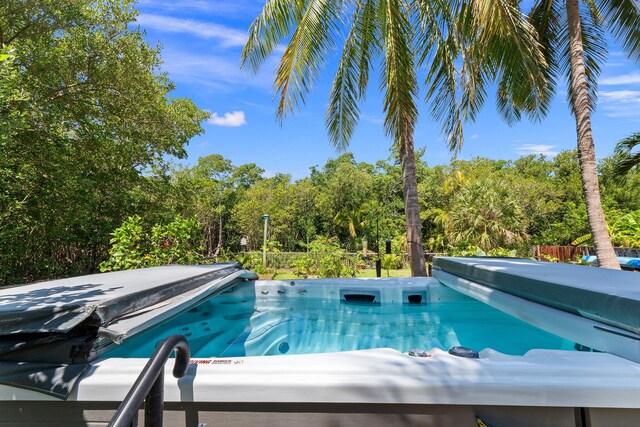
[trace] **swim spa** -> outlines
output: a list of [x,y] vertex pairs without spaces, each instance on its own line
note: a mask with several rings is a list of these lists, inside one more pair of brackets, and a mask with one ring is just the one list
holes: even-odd
[[[133,306],[133,310],[121,317],[96,316],[107,321],[99,327],[87,355],[86,369],[70,387],[66,402],[26,387],[24,383],[3,381],[0,390],[5,425],[28,419],[32,424],[47,407],[39,422],[64,425],[107,421],[143,367],[149,351],[163,335],[178,332],[187,335],[194,352],[191,368],[181,380],[165,377],[166,425],[214,425],[259,423],[271,425],[475,425],[476,414],[494,425],[628,425],[640,415],[640,365],[628,358],[592,350],[613,345],[607,340],[596,338],[571,322],[589,322],[619,332],[619,328],[582,315],[508,294],[497,299],[498,290],[481,292],[470,285],[487,286],[439,269],[455,277],[394,279],[259,281],[237,267],[226,269],[221,276],[208,277],[199,271],[168,278],[178,267],[137,273],[139,282],[162,276],[165,290],[190,280],[190,286],[140,307],[121,296],[117,304],[100,302],[103,313],[114,313],[114,307]],[[59,290],[72,285],[86,303],[67,311],[56,305],[57,318],[69,323],[70,313],[88,313],[87,294],[106,294],[131,280],[112,272],[112,276],[95,275],[64,284],[50,282],[49,289]],[[542,317],[565,323],[549,332],[529,325],[540,321],[537,306],[527,311],[528,302],[547,308]],[[478,359],[453,356],[446,351],[457,344],[480,351]],[[46,295],[39,303],[43,308],[56,292],[45,292],[41,283],[38,289],[15,289],[17,299],[27,291],[35,296]],[[153,294],[141,285],[135,292],[144,299]],[[615,276],[637,286],[635,274]],[[553,275],[553,265],[547,265],[538,274]],[[623,339],[633,342],[634,332],[625,329]],[[0,292],[0,301],[10,301],[7,290]],[[504,306],[512,305],[518,311],[505,314]]]
[[442,286],[432,280],[388,279],[328,280],[252,281],[236,284],[221,294],[194,307],[165,323],[129,340],[108,353],[104,357],[150,357],[160,341],[172,334],[183,334],[189,341],[193,358],[256,356],[323,353],[383,348],[391,348],[405,353],[411,350],[424,351],[434,348],[445,350],[460,346],[476,349],[491,348],[506,354],[521,355],[534,348],[573,350],[582,346],[541,330],[478,301]]

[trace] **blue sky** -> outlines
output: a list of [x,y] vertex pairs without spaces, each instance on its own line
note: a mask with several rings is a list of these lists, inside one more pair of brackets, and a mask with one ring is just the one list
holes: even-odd
[[[259,13],[264,2],[251,0],[140,0],[138,23],[146,33],[146,40],[152,45],[162,45],[163,69],[176,84],[175,97],[189,97],[201,108],[213,113],[211,119],[204,124],[205,133],[193,139],[187,148],[189,165],[195,163],[199,157],[211,154],[221,154],[237,165],[252,162],[266,170],[266,177],[278,172],[290,174],[295,180],[307,176],[312,165],[322,166],[329,159],[339,155],[329,142],[324,125],[324,116],[336,61],[330,61],[297,114],[287,117],[281,127],[275,116],[276,103],[273,98],[273,72],[279,58],[275,56],[265,63],[260,73],[256,75],[239,69],[240,53],[245,42],[248,26]],[[541,123],[521,122],[512,126],[505,124],[496,112],[494,100],[490,98],[474,123],[465,125],[465,144],[457,158],[466,159],[481,156],[497,159],[514,159],[527,154],[544,154],[548,156],[576,146],[575,123],[566,104],[565,88],[562,84],[548,115]],[[612,44],[600,79],[598,108],[593,117],[593,128],[597,157],[601,158],[611,154],[617,141],[640,129],[640,68],[627,60],[618,47]],[[382,103],[377,81],[372,79],[366,102],[361,105],[361,119],[349,148],[358,160],[371,163],[388,158],[391,141],[384,133]],[[439,127],[430,117],[428,106],[422,104],[415,136],[416,148],[427,147],[424,159],[430,166],[449,163],[451,156]]]

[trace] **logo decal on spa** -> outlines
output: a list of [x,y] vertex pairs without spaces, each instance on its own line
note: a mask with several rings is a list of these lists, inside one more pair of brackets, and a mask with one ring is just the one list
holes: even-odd
[[202,365],[206,365],[210,364],[215,365],[235,365],[244,363],[245,362],[241,360],[225,359],[191,359],[190,364]]

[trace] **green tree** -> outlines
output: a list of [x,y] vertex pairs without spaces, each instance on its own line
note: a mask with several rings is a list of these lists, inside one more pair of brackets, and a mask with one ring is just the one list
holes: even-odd
[[320,225],[319,214],[316,201],[320,190],[314,186],[311,180],[307,178],[298,181],[294,183],[291,189],[290,198],[288,202],[288,207],[291,213],[292,222],[290,231],[293,235],[293,241],[295,241],[295,246],[287,249],[299,249],[303,248],[308,249],[308,245],[315,237],[318,233]]
[[0,244],[0,284],[8,282],[12,277],[15,271],[8,267],[16,262],[14,251],[24,243],[24,235],[28,229],[27,224],[20,222],[26,211],[25,198],[19,200],[8,189],[13,186],[25,188],[28,184],[29,177],[13,166],[14,162],[6,156],[16,134],[21,130],[28,126],[27,121],[20,104],[25,102],[30,98],[20,86],[19,81],[20,76],[13,49],[0,47],[0,154],[0,208],[0,242],[5,244]]
[[373,169],[371,165],[364,163],[356,163],[352,153],[345,153],[337,158],[328,160],[322,170],[312,169],[311,180],[318,190],[316,200],[318,212],[322,212],[329,227],[326,231],[345,240],[350,239],[354,240],[362,234],[363,225],[367,211],[365,204],[371,197],[373,181]]
[[214,154],[199,158],[197,164],[193,167],[185,170],[176,175],[181,185],[191,198],[191,203],[184,210],[186,215],[195,215],[203,227],[205,239],[206,257],[217,257],[224,245],[224,227],[227,219],[230,215],[230,200],[233,195],[234,185],[232,178],[234,168],[231,162],[220,155]]
[[233,209],[232,218],[240,231],[247,239],[248,250],[261,249],[263,244],[263,214],[269,214],[268,240],[280,242],[289,250],[296,242],[290,226],[293,222],[293,211],[289,205],[289,201],[293,195],[290,180],[290,176],[279,174],[274,177],[262,180],[247,190],[245,196]]
[[511,163],[511,167],[505,171],[502,181],[508,189],[510,195],[516,202],[524,214],[523,217],[526,233],[532,237],[532,243],[541,244],[537,239],[541,231],[548,228],[549,220],[553,218],[553,214],[561,203],[562,195],[562,188],[554,186],[552,171],[554,163],[543,156],[530,155],[521,158]]
[[[8,0],[0,3],[0,46],[11,45],[13,68],[11,80],[2,79],[2,86],[11,81],[29,100],[12,102],[11,117],[20,117],[20,126],[12,126],[11,137],[6,137],[7,114],[0,105],[2,144],[0,187],[0,212],[3,230],[10,229],[12,233],[0,233],[0,269],[5,276],[4,283],[93,272],[106,255],[110,233],[140,206],[140,190],[167,155],[185,156],[184,146],[192,136],[202,132],[200,122],[208,116],[187,99],[172,99],[167,96],[174,86],[159,70],[160,52],[146,44],[140,31],[131,26],[137,14],[129,0],[72,1],[63,3],[49,0],[26,1]],[[7,63],[5,59],[0,66],[4,74]]]
[[232,213],[235,206],[244,199],[246,192],[252,185],[261,180],[264,170],[252,163],[236,166],[220,155],[214,154],[199,158],[195,166],[183,168],[175,168],[171,171],[169,188],[161,186],[161,190],[167,190],[159,204],[165,212],[173,213],[177,212],[184,216],[196,216],[202,225],[205,238],[204,244],[206,257],[217,257],[221,255],[224,248],[238,250],[242,235],[233,221]]
[[5,47],[0,45],[0,120],[3,125],[0,131],[0,143],[5,144],[21,129],[28,125],[27,124],[23,109],[21,104],[29,99],[28,95],[20,85],[20,77],[18,65],[16,62],[15,51],[10,47]]

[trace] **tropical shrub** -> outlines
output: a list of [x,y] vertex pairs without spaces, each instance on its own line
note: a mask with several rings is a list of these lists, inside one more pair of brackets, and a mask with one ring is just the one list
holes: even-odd
[[[640,210],[624,213],[614,211],[609,214],[608,229],[613,245],[620,247],[640,247]],[[570,243],[573,245],[584,245],[592,241],[592,235],[589,233],[579,237]]]
[[495,248],[488,251],[487,254],[488,256],[501,257],[518,257],[517,250],[513,249],[508,249],[500,247],[499,248]]
[[478,247],[474,245],[461,245],[449,248],[448,255],[452,256],[461,257],[469,257],[486,256],[486,253]]
[[155,224],[149,233],[145,232],[140,215],[134,215],[126,220],[112,233],[113,237],[110,241],[109,259],[99,265],[101,271],[115,271],[171,264],[197,264],[203,259],[199,252],[203,249],[201,245],[202,237],[198,221],[194,218],[185,219],[178,215],[169,224]]
[[397,269],[398,264],[401,264],[401,258],[397,255],[392,253],[390,254],[385,254],[381,256],[381,263],[382,267],[387,271],[387,276],[390,277],[390,269]]
[[355,276],[356,271],[349,261],[347,252],[341,248],[334,238],[319,237],[309,244],[310,252],[314,255],[317,267],[317,272],[319,277],[335,278],[340,277],[351,277]]
[[302,255],[297,257],[292,261],[292,265],[294,269],[293,274],[299,277],[303,278],[307,278],[308,276],[317,272],[316,266],[313,258],[307,255]]
[[256,274],[261,275],[265,275],[268,271],[268,270],[262,262],[262,258],[258,258],[251,268]]
[[486,251],[503,246],[509,246],[513,247],[524,243],[528,238],[524,225],[524,215],[520,207],[510,195],[506,187],[497,182],[479,181],[471,184],[454,196],[452,209],[448,214],[448,223],[445,229],[450,235],[449,239],[455,244],[474,244]]
[[258,254],[249,252],[250,253],[238,254],[234,257],[235,261],[239,263],[246,269],[252,269],[259,262],[261,262],[261,259]]
[[197,263],[203,257],[198,253],[204,249],[201,245],[202,237],[201,228],[196,218],[183,219],[179,214],[173,221],[165,225],[161,224],[157,224],[152,227],[150,238],[151,238],[150,264],[155,265],[180,264],[192,264]]
[[450,249],[448,254],[452,256],[467,257],[481,257],[485,256],[500,257],[519,257],[517,250],[513,249],[509,249],[501,247],[495,248],[485,252],[485,251],[478,247],[473,245],[463,246],[455,247]]
[[614,244],[624,247],[640,247],[640,210],[635,210],[637,211],[630,212],[619,217],[612,223],[612,240]]
[[149,260],[150,245],[147,237],[144,232],[142,224],[142,220],[140,216],[134,215],[125,220],[112,234],[112,238],[110,241],[111,247],[109,251],[109,259],[99,265],[102,272],[107,271],[125,270],[146,267]]

